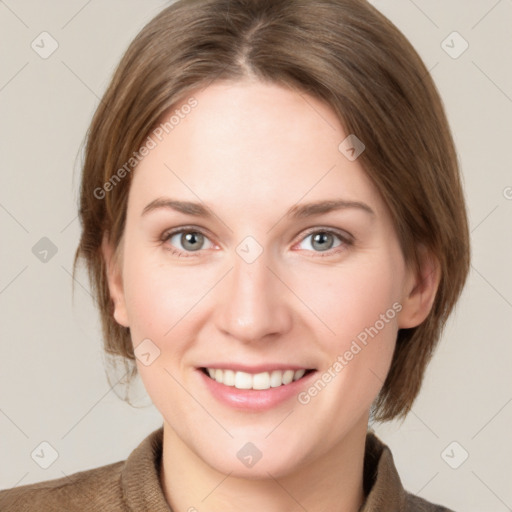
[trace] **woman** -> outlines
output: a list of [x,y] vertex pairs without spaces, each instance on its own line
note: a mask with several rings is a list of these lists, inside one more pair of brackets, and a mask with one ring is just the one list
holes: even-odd
[[469,264],[467,219],[453,143],[438,93],[422,61],[401,33],[372,6],[359,0],[181,0],[162,11],[142,30],[126,52],[96,112],[88,136],[81,188],[80,212],[82,235],[75,262],[82,258],[87,265],[100,310],[106,353],[122,356],[132,377],[139,373],[151,400],[162,414],[163,424],[123,461],[66,477],[0,492],[0,505],[8,510],[91,510],[212,511],[249,510],[437,511],[448,510],[404,491],[388,448],[368,429],[369,418],[384,421],[405,416],[419,391],[424,371],[465,282]]

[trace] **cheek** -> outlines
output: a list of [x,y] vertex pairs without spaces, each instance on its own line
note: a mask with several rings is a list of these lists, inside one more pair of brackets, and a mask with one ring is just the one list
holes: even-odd
[[177,268],[158,261],[148,252],[134,250],[124,262],[124,291],[132,341],[137,356],[137,346],[146,347],[143,352],[149,351],[155,359],[145,365],[142,358],[137,357],[136,361],[138,372],[150,397],[157,408],[161,411],[167,411],[169,417],[176,413],[169,409],[169,396],[173,396],[173,403],[186,403],[189,399],[177,382],[181,380],[179,367],[184,361],[191,336],[189,330],[195,314],[200,311],[197,306],[200,299],[211,286],[196,273]]
[[[337,269],[332,268],[322,275],[311,276],[315,286],[310,288],[309,294],[312,309],[318,311],[320,317],[332,332],[332,345],[340,345],[341,349],[345,343],[356,338],[359,334],[376,325],[378,331],[385,331],[396,330],[396,312],[397,306],[392,305],[400,300],[400,289],[397,283],[397,279],[399,275],[396,265],[391,259],[382,258],[378,261],[366,262]],[[329,336],[325,336],[324,340],[330,340]]]
[[344,268],[326,273],[323,278],[320,274],[314,279],[316,292],[311,297],[311,307],[328,327],[331,332],[324,330],[326,334],[319,338],[323,351],[327,356],[326,364],[329,375],[324,376],[326,380],[332,379],[336,384],[330,388],[333,393],[332,400],[336,402],[345,401],[346,406],[353,408],[352,414],[356,414],[358,409],[371,403],[382,386],[391,363],[398,329],[397,316],[402,307],[399,283],[400,271],[395,258],[389,257]]
[[126,259],[124,270],[124,291],[132,338],[135,345],[140,337],[154,339],[155,343],[173,336],[175,331],[181,327],[180,323],[185,317],[190,318],[202,297],[214,283],[213,276],[209,276],[198,267],[192,271],[163,263],[150,255],[145,254],[133,253],[132,257]]

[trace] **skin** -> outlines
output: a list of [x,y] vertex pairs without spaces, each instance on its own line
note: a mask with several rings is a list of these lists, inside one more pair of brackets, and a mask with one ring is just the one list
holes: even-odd
[[[439,281],[437,269],[426,257],[418,275],[406,266],[388,210],[358,160],[349,161],[337,148],[347,136],[331,107],[314,98],[277,85],[247,79],[239,82],[217,82],[193,94],[199,103],[141,162],[135,172],[129,194],[126,224],[117,259],[106,235],[103,246],[116,322],[130,328],[134,347],[149,338],[161,353],[149,366],[136,361],[147,392],[165,419],[161,485],[173,511],[317,511],[330,510],[357,511],[363,501],[362,470],[369,411],[389,369],[398,329],[416,326],[428,316]],[[196,368],[214,361],[242,362],[251,365],[273,361],[317,369],[320,376],[366,327],[372,326],[396,302],[402,310],[305,406],[294,397],[269,410],[258,412],[235,409],[217,401],[204,384]],[[296,204],[338,198],[365,203],[375,213],[371,214],[359,208],[348,208],[304,219],[287,219],[284,212]],[[145,206],[162,196],[204,203],[214,214],[212,219],[199,218],[161,207],[143,215]],[[264,251],[251,265],[236,253],[239,243],[251,235]],[[205,234],[191,251],[180,234],[163,241],[168,230],[185,226]],[[249,440],[262,452],[262,459],[248,469],[235,455]],[[334,235],[319,248],[308,228],[331,229],[350,234],[351,244]],[[182,252],[181,256],[170,253],[170,247]]]

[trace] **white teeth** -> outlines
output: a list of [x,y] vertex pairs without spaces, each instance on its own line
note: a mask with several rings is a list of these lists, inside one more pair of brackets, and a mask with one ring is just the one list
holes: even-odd
[[306,371],[305,369],[302,369],[295,371],[293,379],[294,381],[299,379],[303,377]]
[[268,372],[262,372],[264,373],[255,374],[252,378],[252,387],[253,389],[262,390],[269,389],[270,387],[270,376]]
[[235,384],[235,372],[231,370],[224,370],[223,373],[223,383],[228,386],[234,386]]
[[292,382],[294,377],[294,371],[292,370],[286,370],[283,374],[283,383],[284,385],[288,384]]
[[[235,382],[234,386],[238,389],[251,389],[253,384],[252,379],[253,381],[251,374],[250,374],[243,372],[236,372],[235,375]],[[221,370],[216,370],[221,372],[223,371]]]
[[238,389],[244,389],[265,390],[274,387],[278,387],[282,385],[286,385],[303,377],[306,371],[305,369],[295,370],[290,369],[285,371],[277,370],[270,372],[264,372],[256,374],[251,374],[246,372],[208,368],[206,369],[211,378],[227,386],[233,386]]
[[282,371],[278,370],[274,370],[276,371],[273,371],[270,377],[270,386],[273,387],[278,387],[282,385]]

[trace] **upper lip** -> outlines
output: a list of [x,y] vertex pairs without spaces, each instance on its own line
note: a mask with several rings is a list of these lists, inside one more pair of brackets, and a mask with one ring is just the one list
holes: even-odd
[[239,363],[218,362],[220,363],[210,363],[200,366],[200,368],[215,368],[213,369],[231,370],[235,372],[239,371],[254,374],[266,372],[271,372],[275,370],[294,370],[294,371],[303,369],[308,370],[314,370],[309,366],[305,366],[292,364],[274,363],[267,363],[256,365],[250,365]]

